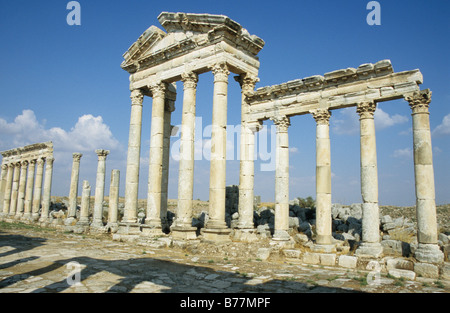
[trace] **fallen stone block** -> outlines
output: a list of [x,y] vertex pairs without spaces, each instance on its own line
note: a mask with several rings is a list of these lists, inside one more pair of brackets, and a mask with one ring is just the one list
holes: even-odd
[[300,250],[292,249],[285,249],[282,251],[284,256],[288,258],[300,258],[301,252]]
[[353,256],[351,256],[341,255],[339,258],[338,264],[340,267],[349,268],[356,268],[358,258]]
[[335,266],[336,262],[336,255],[334,254],[320,254],[320,264],[326,266]]
[[420,277],[434,278],[438,278],[439,276],[439,267],[435,265],[427,263],[416,263],[414,266],[414,272]]
[[316,253],[307,252],[303,254],[303,260],[302,258],[303,263],[310,264],[319,264],[320,262],[320,255]]
[[392,269],[387,272],[390,274],[390,275],[396,278],[402,278],[410,280],[415,280],[416,276],[416,274],[414,271],[398,269]]
[[257,259],[259,259],[263,261],[267,260],[270,256],[271,250],[270,248],[259,248],[256,254]]

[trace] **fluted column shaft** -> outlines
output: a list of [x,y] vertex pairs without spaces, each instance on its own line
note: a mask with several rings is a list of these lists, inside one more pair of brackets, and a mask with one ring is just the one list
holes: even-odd
[[193,194],[194,182],[194,152],[195,130],[196,98],[196,91],[198,79],[198,74],[190,72],[183,74],[182,78],[184,85],[182,120],[180,144],[179,178],[178,181],[178,202],[176,218],[176,227],[192,227]]
[[82,194],[81,203],[80,214],[80,218],[77,224],[84,226],[88,226],[89,224],[89,211],[90,201],[91,187],[88,181],[84,180],[86,181],[83,181]]
[[318,109],[310,112],[316,121],[316,230],[317,234],[316,239],[316,244],[321,245],[330,245],[332,242],[332,227],[331,223],[332,219],[331,214],[331,161],[330,148],[329,125],[329,121],[331,114],[327,109]]
[[81,153],[73,153],[73,162],[72,166],[71,179],[69,196],[69,200],[68,217],[71,218],[75,218],[76,216],[77,202],[78,192],[79,172],[80,166],[80,162],[82,155]]
[[28,170],[26,186],[25,200],[24,205],[24,213],[23,218],[26,219],[30,219],[31,217],[32,204],[33,194],[34,181],[35,173],[36,160],[31,160],[29,163]]
[[151,127],[150,150],[149,173],[148,178],[147,209],[145,223],[146,224],[155,228],[161,228],[161,194],[162,178],[163,156],[164,131],[165,94],[167,87],[165,83],[158,83],[150,87],[153,97]]
[[276,158],[275,181],[275,222],[273,240],[289,240],[290,238],[288,233],[289,225],[289,143],[288,128],[290,125],[290,121],[289,117],[284,116],[278,117],[272,119],[275,124],[277,129],[276,134]]
[[227,109],[228,79],[229,72],[226,63],[220,63],[215,65],[212,69],[214,76],[213,111],[212,122],[211,145],[210,174],[209,201],[209,210],[210,218],[207,225],[208,229],[221,229],[226,228],[225,215],[226,174],[226,141]]
[[6,186],[6,179],[8,171],[8,167],[7,164],[2,164],[1,168],[0,187],[0,215],[3,215],[4,197]]
[[36,176],[33,195],[32,216],[33,220],[37,220],[39,217],[39,212],[41,204],[42,190],[43,174],[44,170],[45,158],[39,158],[37,161]]
[[92,222],[92,226],[97,227],[103,227],[102,215],[103,217],[103,206],[105,186],[106,159],[110,152],[109,150],[99,149],[95,151],[98,156],[98,162],[96,180],[95,196],[93,221]]
[[237,227],[241,229],[253,229],[254,227],[253,217],[254,193],[254,150],[255,132],[259,130],[261,125],[260,123],[250,125],[246,122],[246,118],[249,106],[245,99],[247,93],[250,93],[254,91],[255,85],[259,80],[258,78],[249,74],[245,74],[235,78],[240,84],[242,92],[241,109],[240,159],[239,197],[239,205],[238,209],[239,215],[239,219]]
[[4,197],[3,208],[3,212],[4,216],[9,215],[9,212],[11,204],[11,198],[12,184],[14,168],[14,164],[8,164],[8,167],[6,179]]
[[18,199],[19,180],[20,178],[20,162],[14,164],[14,170],[12,186],[11,197],[11,202],[9,213],[10,216],[14,216],[16,212]]
[[131,108],[129,135],[126,172],[125,193],[125,205],[123,222],[129,223],[133,223],[137,222],[138,191],[139,183],[140,156],[141,146],[142,119],[143,99],[143,94],[141,90],[133,90],[131,94],[132,103]]
[[119,170],[112,170],[111,177],[110,187],[109,192],[109,203],[108,220],[108,224],[116,224],[118,221],[118,214],[119,194],[120,172]]
[[22,217],[24,210],[25,196],[25,192],[27,177],[27,170],[29,162],[25,160],[25,161],[20,162],[20,176],[18,193],[17,208],[15,217],[18,218]]
[[44,182],[44,186],[42,202],[42,206],[41,221],[45,221],[48,219],[51,199],[51,188],[52,184],[53,166],[54,158],[52,157],[47,157],[46,160],[45,175]]

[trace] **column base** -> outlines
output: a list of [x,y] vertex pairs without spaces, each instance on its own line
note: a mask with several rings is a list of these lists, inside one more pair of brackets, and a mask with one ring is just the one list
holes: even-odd
[[164,235],[163,231],[161,226],[153,226],[145,224],[142,224],[141,227],[141,236],[146,237],[155,237],[159,236]]
[[288,241],[292,238],[286,230],[275,230],[272,239],[274,241]]
[[414,254],[414,257],[420,262],[439,264],[440,264],[444,262],[444,255],[437,244],[423,244],[419,243],[417,249]]
[[257,233],[255,228],[248,228],[244,229],[235,229],[232,234],[233,239],[237,241],[249,243],[256,242],[259,240]]
[[336,246],[333,244],[315,244],[311,246],[311,250],[314,252],[323,253],[336,253]]
[[355,255],[363,257],[380,258],[383,256],[383,246],[379,243],[362,243],[357,249],[355,252]]
[[104,227],[106,228],[108,232],[114,233],[118,232],[119,228],[119,224],[117,223],[106,223],[108,224]]
[[64,221],[64,224],[67,226],[73,226],[77,224],[77,221],[75,217],[70,217],[68,218]]
[[172,238],[178,240],[192,240],[197,239],[197,228],[195,227],[183,226],[185,227],[179,226],[174,226],[176,227],[172,227],[171,232]]
[[118,224],[119,226],[119,230],[118,228],[117,234],[124,235],[140,235],[141,233],[141,228],[142,224],[138,223],[124,222],[122,222]]
[[231,229],[225,228],[206,228],[201,231],[201,233],[203,237],[203,241],[218,243],[223,242],[230,242],[231,240],[230,236],[231,232]]

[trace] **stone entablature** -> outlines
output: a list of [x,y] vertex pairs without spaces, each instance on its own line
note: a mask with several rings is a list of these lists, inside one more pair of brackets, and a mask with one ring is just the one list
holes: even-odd
[[246,29],[226,16],[221,15],[174,13],[164,12],[157,18],[167,33],[157,27],[153,26],[146,30],[124,55],[124,60],[121,67],[130,73],[131,90],[148,86],[161,80],[168,83],[181,80],[182,74],[186,72],[194,72],[198,74],[208,72],[212,66],[222,62],[226,63],[231,71],[238,74],[252,73],[257,76],[260,64],[257,55],[264,45],[264,41],[255,35],[250,35]]
[[389,59],[372,64],[363,64],[356,69],[352,68],[331,72],[322,76],[318,75],[302,79],[295,80],[277,85],[259,88],[254,92],[246,93],[246,101],[249,105],[247,122],[270,119],[275,114],[290,116],[308,114],[312,110],[319,108],[337,109],[356,105],[362,102],[380,102],[404,98],[406,94],[419,91],[419,86],[423,81],[423,77],[420,71],[416,70],[394,73]]
[[9,164],[24,161],[30,161],[48,157],[53,156],[53,142],[46,142],[44,143],[38,143],[22,147],[0,152],[3,158],[2,160],[2,164]]

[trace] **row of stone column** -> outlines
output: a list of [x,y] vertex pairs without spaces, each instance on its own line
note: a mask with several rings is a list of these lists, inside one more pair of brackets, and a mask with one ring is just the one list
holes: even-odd
[[[431,100],[431,94],[429,90],[418,92],[405,96],[412,110],[413,125],[414,159],[418,232],[419,247],[416,253],[416,258],[436,262],[442,262],[443,256],[437,244],[437,229],[432,152],[428,107]],[[382,247],[380,243],[377,163],[374,115],[376,108],[376,103],[372,101],[357,103],[357,112],[360,116],[361,177],[362,211],[362,244],[357,251],[358,255],[380,256],[382,252]],[[326,109],[317,109],[310,112],[316,121],[316,231],[317,235],[314,250],[324,252],[334,252],[332,241],[331,208],[331,180],[329,122],[332,113]],[[289,240],[288,230],[289,188],[289,149],[287,128],[290,124],[289,117],[281,116],[272,119],[277,128],[276,149],[275,200],[275,225],[274,240]],[[242,167],[252,170],[252,158],[244,157],[241,161],[241,179],[240,186],[243,190],[239,200],[240,228],[253,228],[253,201],[240,201],[246,198],[245,191],[253,189],[253,180],[244,178],[250,175]],[[254,134],[259,128],[255,127],[252,131],[243,131],[245,137],[244,146],[254,140]]]
[[[13,217],[17,219],[33,220],[36,221],[40,218],[41,221],[46,221],[49,213],[54,158],[51,156],[43,157],[37,159],[25,160],[2,165],[1,179],[0,184],[0,200],[2,207],[1,213],[5,217]],[[42,185],[44,181],[43,196],[42,193]],[[45,175],[44,172],[44,165],[45,167]]]

